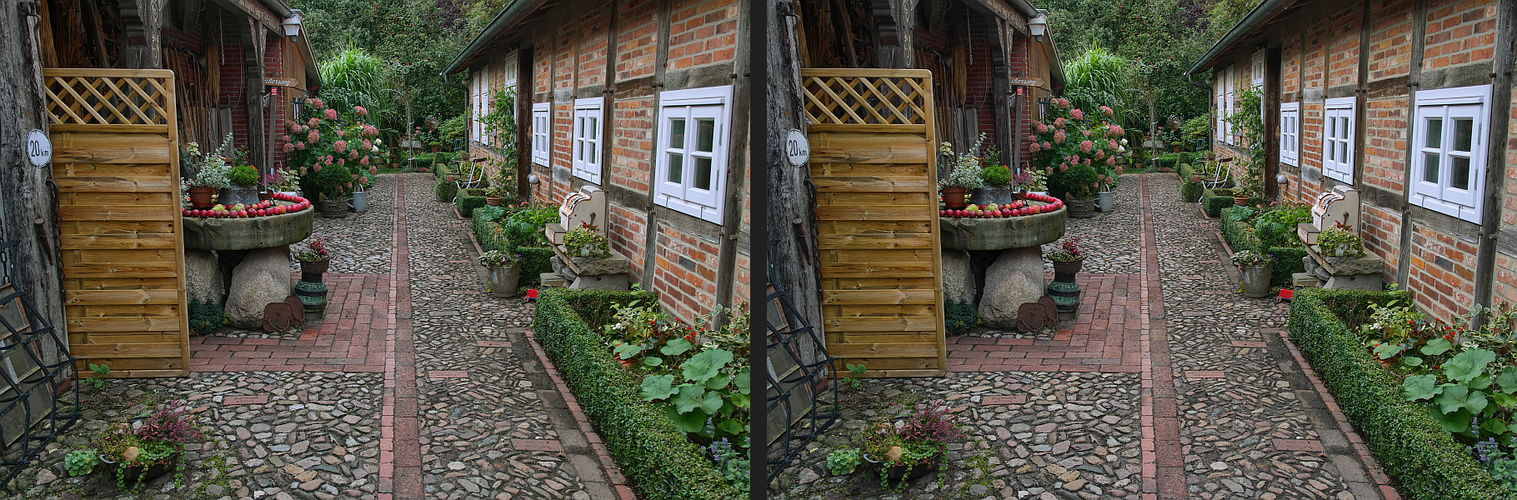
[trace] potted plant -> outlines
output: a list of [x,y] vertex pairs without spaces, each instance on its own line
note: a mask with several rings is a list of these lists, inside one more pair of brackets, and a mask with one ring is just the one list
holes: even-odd
[[[98,462],[111,468],[116,477],[118,487],[123,491],[137,491],[142,484],[174,470],[179,464],[186,444],[202,435],[195,417],[178,401],[159,405],[148,415],[134,419],[131,423],[119,423],[107,428],[95,438],[92,451],[97,451]],[[80,475],[92,472],[93,466],[90,461],[71,456],[78,467],[70,468],[70,474]]]
[[[1100,189],[1097,193],[1097,208],[1104,213],[1108,213],[1112,211],[1113,205],[1113,193],[1118,181],[1118,177],[1111,175],[1102,175],[1100,182]],[[1121,175],[1121,167],[1116,167],[1116,174]]]
[[1342,225],[1335,226],[1325,229],[1317,236],[1318,245],[1323,256],[1328,257],[1353,258],[1361,258],[1366,255],[1361,238],[1350,231],[1350,227]]
[[[198,169],[194,176],[186,180],[184,184],[190,198],[191,208],[198,209],[210,209],[215,203],[215,197],[218,190],[226,188],[230,186],[228,175],[230,169],[221,153],[221,149],[213,153],[208,154],[202,153],[198,143],[191,142],[186,145],[184,159],[185,163]],[[227,140],[220,148],[225,148],[230,142],[232,136],[228,135]]]
[[322,276],[329,268],[331,256],[327,248],[323,237],[319,237],[307,243],[306,249],[296,252],[295,257],[300,263],[302,274],[301,281],[316,283],[322,282]]
[[983,186],[970,201],[976,204],[1010,204],[1013,200],[1011,189],[1013,176],[1009,167],[1002,165],[995,165],[981,169],[980,174]]
[[836,474],[847,474],[866,464],[878,472],[882,486],[903,488],[905,483],[924,476],[940,469],[948,446],[966,436],[955,416],[949,412],[946,403],[941,400],[917,404],[910,414],[893,422],[881,422],[871,427],[863,438],[860,448],[835,450],[828,458],[829,467]]
[[1251,298],[1260,298],[1269,296],[1271,290],[1272,264],[1273,256],[1269,254],[1264,254],[1255,250],[1243,250],[1233,254],[1230,259],[1233,264],[1239,267],[1242,277],[1243,291],[1245,296]]
[[1067,170],[1062,172],[1061,182],[1063,183],[1065,203],[1069,210],[1068,215],[1074,218],[1088,218],[1094,216],[1098,182],[1101,176],[1092,165],[1075,164],[1069,166]]
[[607,258],[611,256],[607,238],[598,234],[595,226],[583,223],[580,227],[573,228],[563,236],[563,243],[566,253],[572,257]]
[[1046,180],[1047,178],[1043,171],[1036,169],[1027,168],[1021,169],[1012,176],[1012,183],[1013,199],[1018,200],[1025,199],[1028,193],[1041,193],[1047,190]]
[[478,259],[479,263],[488,268],[488,294],[498,298],[509,298],[517,294],[520,271],[518,264],[521,258],[521,254],[504,252],[500,250],[492,250],[482,253]]
[[[962,153],[955,156],[951,143],[943,142],[940,146],[940,153],[954,158],[950,163],[953,169],[946,178],[940,183],[943,200],[948,209],[959,209],[968,205],[968,191],[981,188],[984,182],[980,175],[981,168],[979,159],[968,153]],[[978,140],[973,148],[978,149]]]
[[1059,250],[1050,254],[1050,260],[1052,261],[1055,273],[1055,281],[1066,282],[1074,282],[1074,277],[1082,268],[1085,256],[1079,247],[1076,239],[1071,238],[1064,241]]

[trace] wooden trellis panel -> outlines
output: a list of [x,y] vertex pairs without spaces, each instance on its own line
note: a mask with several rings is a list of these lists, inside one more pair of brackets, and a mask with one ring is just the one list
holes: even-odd
[[945,376],[946,368],[937,210],[936,156],[931,74],[924,70],[832,69],[802,69],[811,153],[811,176],[817,187],[816,209],[824,328],[828,352],[842,363],[862,363],[873,377]]
[[173,73],[167,70],[44,69],[54,155],[52,171],[59,188],[58,210],[65,295],[65,312],[70,352],[79,359],[79,373],[89,376],[88,363],[106,363],[112,377],[188,376],[188,335],[180,203],[179,168]]

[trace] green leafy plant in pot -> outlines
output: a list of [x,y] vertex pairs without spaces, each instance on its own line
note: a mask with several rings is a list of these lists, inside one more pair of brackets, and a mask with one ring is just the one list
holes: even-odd
[[1082,268],[1085,255],[1080,248],[1076,239],[1070,238],[1063,242],[1059,250],[1052,252],[1049,256],[1055,271],[1055,281],[1074,282],[1074,277]]
[[231,184],[229,177],[230,167],[223,153],[232,140],[229,133],[224,143],[215,152],[203,153],[198,143],[189,142],[182,157],[185,164],[196,169],[195,175],[183,181],[186,193],[190,198],[191,209],[207,209],[213,207],[217,190],[228,188]]
[[579,227],[573,228],[564,235],[563,244],[567,253],[572,257],[607,258],[611,256],[607,238],[598,234],[595,227],[584,223]]
[[1010,204],[1013,200],[1011,185],[1014,178],[1009,167],[1002,165],[993,165],[982,169],[980,175],[983,182],[983,186],[971,201],[980,204]]
[[1231,262],[1240,269],[1244,295],[1251,298],[1262,298],[1270,295],[1271,287],[1271,267],[1274,256],[1253,250],[1243,250],[1233,254],[1230,258]]
[[[182,470],[181,458],[186,444],[201,437],[202,433],[196,416],[188,411],[181,402],[176,401],[156,406],[152,412],[129,423],[118,423],[105,429],[94,439],[92,451],[98,451],[97,459],[100,463],[113,467],[118,487],[123,491],[138,491],[144,483],[176,469]],[[74,457],[74,467],[70,468],[70,475],[90,474],[95,465],[83,457]]]
[[[953,169],[946,178],[940,184],[944,205],[950,209],[959,209],[968,205],[968,195],[971,190],[980,189],[984,184],[981,174],[980,160],[971,153],[967,152],[955,155],[952,145],[946,141],[940,144],[939,153],[953,158],[950,163]],[[977,139],[970,151],[978,151],[980,143]]]
[[522,257],[520,253],[508,252],[497,250],[483,252],[478,259],[479,263],[489,270],[488,293],[497,298],[507,298],[517,295],[521,267],[517,265]]
[[1323,256],[1330,257],[1361,258],[1366,255],[1361,237],[1352,233],[1348,227],[1339,225],[1325,229],[1319,234],[1317,239],[1319,247]]

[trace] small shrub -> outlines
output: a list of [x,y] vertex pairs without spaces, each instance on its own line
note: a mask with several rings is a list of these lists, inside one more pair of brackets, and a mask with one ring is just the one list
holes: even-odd
[[457,185],[453,182],[445,178],[441,178],[434,190],[437,202],[446,203],[453,201],[457,193]]
[[949,335],[963,335],[978,325],[980,321],[977,308],[975,304],[949,300],[944,303],[945,319],[945,329]]
[[1228,207],[1235,206],[1231,190],[1223,188],[1203,190],[1203,200],[1202,205],[1205,212],[1209,217],[1219,217],[1222,210]]
[[485,197],[481,196],[466,195],[457,197],[457,207],[460,213],[464,217],[471,217],[473,213],[474,209],[485,206]]
[[193,333],[197,335],[209,335],[224,325],[225,319],[223,307],[217,303],[205,303],[191,300],[189,307],[188,325]]
[[540,274],[553,272],[551,261],[555,254],[551,248],[543,247],[527,247],[517,246],[516,251],[522,255],[519,265],[520,270],[520,282],[522,286],[535,285],[540,284]]
[[253,166],[243,165],[232,168],[228,175],[229,180],[235,185],[245,187],[252,186],[258,181],[259,175],[258,171]]

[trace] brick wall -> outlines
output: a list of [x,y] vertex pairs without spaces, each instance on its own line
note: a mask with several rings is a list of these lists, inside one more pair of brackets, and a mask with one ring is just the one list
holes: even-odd
[[[663,307],[687,321],[709,312],[718,301],[719,279],[732,284],[734,300],[747,300],[748,273],[745,269],[721,270],[722,227],[657,206],[650,200],[656,156],[657,92],[729,84],[735,61],[738,6],[736,0],[676,0],[668,11],[669,35],[665,81],[655,83],[659,45],[659,1],[634,0],[613,5],[583,2],[566,5],[540,27],[523,27],[523,47],[531,47],[535,58],[533,75],[520,75],[519,85],[532,89],[532,102],[552,102],[551,167],[532,166],[540,181],[531,193],[536,202],[554,203],[586,182],[572,176],[573,99],[606,96],[604,115],[610,126],[602,146],[612,153],[602,166],[601,186],[608,195],[609,212],[606,223],[611,249],[631,260],[633,281],[643,281],[643,288],[659,292]],[[741,267],[747,265],[747,257],[741,250],[734,257]],[[746,124],[734,124],[735,134],[746,134]],[[747,205],[746,180],[739,200]],[[729,169],[743,163],[734,158],[728,160]],[[614,55],[610,73],[607,58]],[[612,8],[618,9],[613,26]],[[615,28],[614,46],[610,35]]]
[[[1282,167],[1290,182],[1281,197],[1287,201],[1308,201],[1336,183],[1320,176],[1323,131],[1321,99],[1359,94],[1361,114],[1355,148],[1364,154],[1355,186],[1361,190],[1360,234],[1365,240],[1366,250],[1386,260],[1385,275],[1394,279],[1402,262],[1409,268],[1404,285],[1416,295],[1418,304],[1436,317],[1449,319],[1466,312],[1474,299],[1479,227],[1413,206],[1408,209],[1411,217],[1405,219],[1400,205],[1408,188],[1408,128],[1414,101],[1405,82],[1415,53],[1424,49],[1422,89],[1450,87],[1438,73],[1440,69],[1462,65],[1490,64],[1494,51],[1495,0],[1448,2],[1430,1],[1426,19],[1414,19],[1413,0],[1384,0],[1371,3],[1366,68],[1367,88],[1358,90],[1362,3],[1336,3],[1279,24],[1266,38],[1282,47],[1282,96],[1285,101],[1301,102],[1301,168]],[[1517,257],[1498,252],[1493,287],[1495,300],[1517,300]],[[1517,183],[1508,182],[1501,207],[1503,224],[1517,224]],[[1517,178],[1517,124],[1515,119],[1507,138],[1507,179]],[[1417,23],[1426,21],[1426,38],[1412,39]],[[1404,256],[1401,251],[1402,231],[1410,232],[1410,247]],[[1246,55],[1228,61],[1241,68],[1246,67]],[[1218,146],[1220,156],[1236,156],[1228,147]],[[1517,108],[1502,111],[1517,116]]]
[[[229,18],[221,21],[221,36],[228,38],[219,44],[221,57],[219,80],[220,84],[217,107],[231,107],[233,144],[238,147],[248,147],[248,115],[246,94],[247,74],[245,67],[245,59],[244,48],[236,34],[247,30],[247,23],[241,19]],[[217,138],[218,143],[223,138]]]

